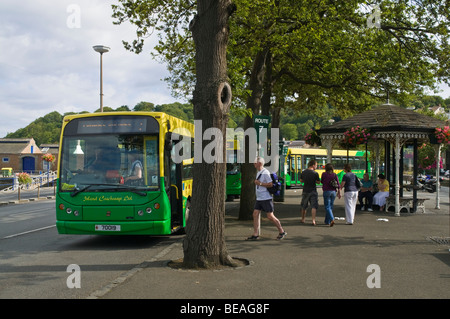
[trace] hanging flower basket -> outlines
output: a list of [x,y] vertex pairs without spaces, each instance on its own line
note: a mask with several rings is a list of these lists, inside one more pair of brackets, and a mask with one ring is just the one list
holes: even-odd
[[342,146],[349,147],[355,147],[358,145],[362,144],[366,144],[372,136],[368,129],[363,128],[359,126],[357,126],[349,129],[345,132],[344,133],[344,138],[342,142]]
[[48,154],[44,154],[42,157],[43,160],[47,162],[53,162],[55,160],[55,156],[51,154],[47,153]]
[[19,184],[23,185],[26,184],[30,184],[32,183],[32,179],[29,174],[25,173],[19,173],[18,176],[18,180]]
[[[450,128],[449,126],[445,126],[442,128],[438,127],[435,129],[434,136],[432,135],[430,136],[430,142],[434,144],[433,142],[435,142],[438,144],[450,144]],[[431,138],[432,136],[435,138],[433,139]]]
[[[427,170],[436,168],[436,166],[437,162],[434,148],[430,145],[425,143],[418,147],[418,160],[419,168]],[[443,162],[441,157],[439,168],[443,168]]]
[[312,146],[316,145],[317,146],[321,146],[321,140],[319,136],[315,130],[313,130],[305,136],[305,143],[308,144]]

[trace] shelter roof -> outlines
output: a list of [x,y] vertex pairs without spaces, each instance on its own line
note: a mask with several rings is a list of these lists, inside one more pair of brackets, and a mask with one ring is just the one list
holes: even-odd
[[436,127],[441,127],[447,125],[446,122],[426,115],[391,104],[384,104],[369,110],[358,114],[318,130],[318,134],[335,133],[344,132],[352,127],[359,126],[366,128],[373,132],[401,131],[416,132],[418,131],[432,133]]

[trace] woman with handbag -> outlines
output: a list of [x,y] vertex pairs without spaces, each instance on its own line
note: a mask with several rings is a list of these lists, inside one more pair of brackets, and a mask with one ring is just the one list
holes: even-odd
[[331,163],[325,164],[325,172],[322,173],[321,180],[322,185],[324,202],[324,206],[326,211],[325,220],[325,224],[331,227],[333,226],[335,222],[334,223],[333,207],[336,196],[340,199],[341,197],[338,178],[336,174]]
[[344,172],[347,173],[343,176],[341,185],[340,186],[341,189],[344,189],[344,199],[345,205],[346,223],[348,225],[353,225],[356,207],[358,196],[358,185],[360,186],[359,181],[354,173],[351,172],[351,164],[344,164]]

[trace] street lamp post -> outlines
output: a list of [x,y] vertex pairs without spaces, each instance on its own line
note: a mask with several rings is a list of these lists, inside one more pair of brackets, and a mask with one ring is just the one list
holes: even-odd
[[93,48],[95,51],[100,53],[100,112],[103,112],[103,92],[102,65],[102,57],[103,53],[109,52],[110,48],[102,45],[95,45],[97,46],[93,46]]

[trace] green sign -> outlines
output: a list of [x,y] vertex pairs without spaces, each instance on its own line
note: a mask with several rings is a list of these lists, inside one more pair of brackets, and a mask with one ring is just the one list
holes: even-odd
[[256,115],[253,118],[254,122],[254,126],[256,130],[257,140],[258,145],[259,143],[259,137],[261,133],[264,128],[266,129],[266,135],[268,139],[269,137],[269,135],[268,128],[271,121],[271,117],[270,116]]

